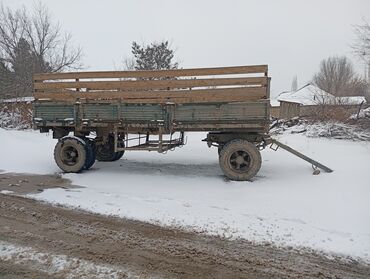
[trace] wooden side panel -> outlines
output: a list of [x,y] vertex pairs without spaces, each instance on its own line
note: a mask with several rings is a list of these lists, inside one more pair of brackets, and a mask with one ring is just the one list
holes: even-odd
[[201,87],[224,86],[254,86],[262,87],[267,85],[267,77],[250,77],[248,78],[229,78],[195,79],[160,80],[142,80],[120,81],[87,81],[83,82],[79,81],[71,82],[56,82],[34,83],[34,89],[41,91],[67,89],[109,90],[122,90],[126,91],[139,90],[154,90],[161,89],[167,90],[175,88],[190,88]]
[[97,99],[107,100],[111,99],[120,100],[126,103],[164,103],[168,102],[181,103],[213,102],[254,101],[266,98],[265,97],[265,88],[243,87],[236,88],[222,88],[198,90],[159,91],[149,91],[113,92],[109,91],[93,92],[66,92],[44,93],[36,92],[34,95],[37,100],[52,100],[59,101],[72,102],[81,99],[99,100]]
[[171,70],[162,70],[140,71],[115,71],[93,72],[80,72],[58,73],[47,73],[35,74],[33,78],[36,81],[52,80],[63,79],[93,79],[116,78],[160,78],[194,76],[228,75],[233,74],[240,74],[261,73],[267,75],[268,67],[267,65],[253,65],[251,66],[242,66],[226,67],[206,68],[181,69]]
[[217,102],[239,102],[248,101],[252,102],[269,98],[268,89],[269,79],[266,65],[258,65],[254,66],[245,66],[214,68],[186,69],[168,70],[138,71],[92,72],[35,74],[34,79],[34,96],[36,100],[45,101],[54,101],[77,102],[83,100],[120,100],[124,103],[136,103],[140,104],[149,103],[154,103],[164,104],[169,102],[177,104]]

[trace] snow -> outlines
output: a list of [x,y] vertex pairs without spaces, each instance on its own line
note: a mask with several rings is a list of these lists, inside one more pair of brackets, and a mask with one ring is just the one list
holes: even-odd
[[277,99],[273,98],[271,100],[270,98],[270,103],[272,107],[276,107],[280,106],[280,103]]
[[3,194],[10,194],[15,193],[13,191],[5,190],[1,190],[0,193]]
[[[205,133],[188,133],[188,145],[166,155],[146,152],[128,152],[120,161],[107,163],[96,163],[92,170],[77,174],[66,174],[62,176],[71,179],[73,184],[85,187],[77,189],[50,189],[29,197],[100,213],[130,218],[166,226],[173,226],[191,230],[233,238],[241,237],[259,243],[267,242],[276,245],[310,248],[319,251],[354,257],[370,263],[370,194],[368,165],[370,153],[370,143],[320,138],[308,138],[299,134],[284,134],[277,137],[280,140],[335,170],[330,174],[312,175],[312,169],[310,165],[282,150],[275,151],[268,149],[262,151],[263,162],[261,170],[253,182],[230,182],[225,180],[218,165],[217,149],[213,148],[209,149],[201,139],[205,137]],[[52,173],[58,170],[52,158],[53,149],[56,142],[48,135],[22,131],[7,131],[0,129],[0,169],[10,172]]]
[[366,103],[365,97],[361,96],[336,97],[326,92],[311,84],[307,84],[301,88],[296,91],[283,92],[276,98],[279,102],[283,101],[288,102],[298,103],[302,105],[332,104],[358,105],[362,103]]
[[18,98],[2,99],[0,99],[0,103],[16,103],[21,102],[30,103],[34,101],[34,97],[18,97]]
[[[315,138],[320,137],[324,137],[334,139],[343,139],[357,141],[370,141],[370,130],[369,123],[367,123],[366,128],[362,127],[359,123],[346,123],[335,121],[329,121],[311,122],[304,119],[298,118],[293,118],[289,120],[279,120],[276,126],[271,129],[270,133],[274,135],[283,134],[283,133],[302,134],[306,136]],[[350,119],[355,119],[352,115]]]
[[61,171],[60,170],[53,161],[53,152],[56,141],[52,140],[51,135],[47,134],[41,134],[37,131],[29,130],[22,131],[14,130],[7,130],[0,128],[0,170],[5,170],[13,172],[43,174],[48,174]]
[[358,119],[369,118],[370,120],[370,107],[369,107],[365,109],[361,109],[359,113],[358,114],[356,113],[352,115],[351,115],[350,119]]
[[28,129],[32,126],[29,122],[24,120],[21,113],[20,113],[19,109],[16,109],[12,111],[10,111],[6,109],[1,109],[0,107],[0,128],[15,129]]
[[0,261],[10,261],[15,264],[26,265],[35,270],[42,271],[58,277],[61,276],[68,279],[77,278],[121,278],[140,278],[140,275],[127,268],[117,267],[110,265],[102,265],[81,259],[77,258],[69,257],[65,255],[58,255],[39,251],[31,247],[16,245],[4,241],[0,241]]

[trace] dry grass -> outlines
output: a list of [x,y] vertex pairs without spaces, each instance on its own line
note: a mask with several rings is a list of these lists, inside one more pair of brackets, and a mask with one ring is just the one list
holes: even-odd
[[355,113],[355,110],[347,105],[329,105],[321,104],[323,105],[318,105],[314,108],[312,109],[312,113],[310,118],[314,121],[331,121],[342,122],[346,122],[353,113]]

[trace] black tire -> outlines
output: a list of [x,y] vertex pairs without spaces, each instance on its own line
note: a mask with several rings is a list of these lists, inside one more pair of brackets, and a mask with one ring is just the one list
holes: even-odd
[[124,154],[124,151],[118,151],[120,152],[116,152],[116,155],[114,160],[112,161],[116,161],[120,159],[121,159]]
[[87,139],[85,140],[86,144],[86,160],[84,168],[86,170],[90,169],[94,164],[96,159],[96,155],[94,143],[92,140]]
[[65,172],[70,173],[68,172],[76,173],[80,172],[84,168],[86,161],[87,156],[86,147],[86,142],[83,140],[75,137],[71,137],[67,136],[60,139],[56,145],[54,151],[54,157],[55,161],[59,168]]
[[222,150],[224,145],[219,145],[218,148],[218,155],[220,156]]
[[96,145],[96,159],[99,161],[105,162],[114,161],[116,155],[114,151],[114,140],[112,136],[110,136],[109,135],[108,140],[105,144],[102,144]]
[[[122,151],[120,151],[116,152],[116,155],[114,161],[116,161],[120,159],[121,159],[125,152],[123,149]],[[124,148],[125,147],[124,140],[120,140],[118,143],[118,145],[120,148]]]
[[258,172],[261,166],[261,155],[259,151],[255,145],[245,140],[232,140],[225,145],[222,149],[220,153],[219,159],[219,163],[222,170],[227,177],[232,180],[242,181],[249,180],[255,176]]
[[[119,160],[124,154],[124,151],[114,152],[114,140],[113,136],[109,136],[107,143],[103,145],[97,145],[96,148],[96,160],[104,162],[110,162]],[[122,141],[119,146],[124,148],[124,144],[123,141]]]

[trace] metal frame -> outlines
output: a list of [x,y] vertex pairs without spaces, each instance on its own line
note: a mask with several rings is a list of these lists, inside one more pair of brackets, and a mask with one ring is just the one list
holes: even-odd
[[[150,135],[154,135],[148,132],[143,136],[139,133],[137,137],[130,137],[126,131],[124,138],[125,145],[122,147],[119,146],[118,134],[119,134],[117,127],[115,125],[114,130],[114,152],[133,150],[138,151],[156,151],[160,153],[163,153],[169,150],[171,150],[177,147],[185,145],[185,135],[184,131],[180,131],[180,137],[173,139],[172,138],[173,133],[170,133],[170,140],[163,140],[163,135],[169,133],[164,133],[163,127],[160,127],[158,133],[158,140],[150,140]],[[130,142],[134,140],[138,140],[139,142],[138,144],[130,146]],[[146,139],[142,144],[141,139]]]

